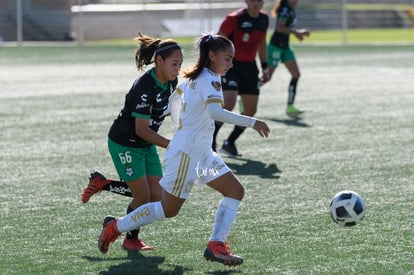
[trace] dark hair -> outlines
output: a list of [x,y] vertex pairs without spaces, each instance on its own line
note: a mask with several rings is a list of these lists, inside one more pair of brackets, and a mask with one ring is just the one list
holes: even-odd
[[198,56],[196,64],[191,68],[183,72],[183,76],[188,79],[193,80],[197,78],[205,67],[207,67],[210,65],[210,61],[208,53],[211,51],[215,53],[219,51],[224,51],[232,47],[233,47],[233,43],[227,38],[221,35],[203,34],[196,42],[196,48],[198,48]]
[[272,6],[271,14],[273,17],[277,16],[277,15],[282,7],[288,5],[288,0],[275,0],[275,3],[273,7]]
[[164,59],[168,58],[172,53],[173,51],[178,49],[181,50],[181,48],[175,40],[169,39],[162,40],[158,38],[155,38],[139,33],[137,37],[134,38],[138,45],[138,47],[135,52],[135,57],[136,65],[138,70],[142,70],[144,66],[155,62],[155,58],[159,55]]

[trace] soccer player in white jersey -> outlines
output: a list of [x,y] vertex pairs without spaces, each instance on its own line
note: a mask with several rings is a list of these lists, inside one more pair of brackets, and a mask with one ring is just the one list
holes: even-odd
[[124,217],[118,219],[110,215],[104,218],[103,228],[98,241],[98,246],[101,252],[107,253],[110,243],[115,241],[121,233],[159,220],[176,216],[187,198],[194,184],[201,185],[207,185],[221,193],[223,197],[218,206],[212,232],[203,256],[208,260],[219,262],[225,265],[240,265],[243,261],[242,257],[231,254],[228,247],[225,243],[235,219],[242,199],[244,195],[244,188],[219,155],[214,152],[211,147],[216,120],[237,125],[254,128],[262,137],[267,137],[270,131],[266,123],[255,118],[233,113],[222,108],[223,98],[220,79],[232,66],[235,51],[233,43],[225,37],[218,35],[207,34],[200,37],[197,42],[199,52],[197,63],[191,68],[184,72],[185,80],[179,84],[170,101],[170,105],[172,119],[177,123],[177,130],[172,139],[165,154],[165,172],[160,182],[164,192],[162,201],[146,203]]

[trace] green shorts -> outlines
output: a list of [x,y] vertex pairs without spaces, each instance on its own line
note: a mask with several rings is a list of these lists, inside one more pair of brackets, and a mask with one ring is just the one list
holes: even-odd
[[290,47],[286,48],[280,48],[269,43],[268,48],[268,63],[270,67],[277,67],[279,63],[279,61],[283,63],[291,60],[295,60],[295,56],[293,51]]
[[108,147],[115,167],[121,180],[128,182],[140,178],[144,176],[162,176],[162,167],[160,159],[155,145],[145,148],[138,148],[126,147],[118,144],[114,142],[108,138]]

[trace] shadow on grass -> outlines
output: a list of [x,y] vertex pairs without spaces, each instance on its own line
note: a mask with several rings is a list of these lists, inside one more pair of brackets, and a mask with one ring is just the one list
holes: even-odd
[[153,256],[146,256],[142,255],[139,251],[128,251],[128,257],[107,258],[84,256],[82,257],[88,261],[95,262],[103,261],[120,260],[129,260],[121,264],[112,266],[108,270],[99,272],[99,274],[107,275],[112,274],[130,274],[167,275],[167,274],[174,275],[178,275],[183,274],[187,271],[191,271],[191,269],[176,265],[172,266],[174,270],[161,270],[158,266],[165,261],[165,257]]
[[284,124],[288,126],[302,127],[306,128],[311,127],[313,127],[302,120],[304,119],[301,117],[292,117],[288,118],[281,119],[275,118],[265,118],[263,119],[273,121],[275,122]]
[[[231,162],[226,161],[226,163],[233,172],[237,175],[255,175],[265,179],[275,179],[280,178],[281,171],[275,163],[271,164],[267,164],[259,161],[249,159],[241,158],[236,158]],[[233,161],[238,161],[236,162]]]

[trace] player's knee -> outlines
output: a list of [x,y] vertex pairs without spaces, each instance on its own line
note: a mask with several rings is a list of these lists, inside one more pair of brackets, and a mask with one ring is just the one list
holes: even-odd
[[249,107],[251,108],[246,108],[243,113],[244,115],[252,117],[256,114],[257,110],[257,107]]
[[249,115],[253,117],[256,113],[257,111],[257,107],[258,106],[254,107]]
[[147,203],[150,202],[149,197],[142,197],[138,198],[134,198],[130,204],[130,206],[134,209],[138,208],[138,207]]
[[162,197],[162,193],[152,193],[150,199],[151,202],[154,202],[161,201]]
[[164,213],[166,218],[171,218],[177,216],[178,212],[179,214],[179,209],[164,209]]
[[228,197],[241,201],[243,199],[244,195],[244,188],[240,183],[236,185],[231,189],[232,190],[226,193],[228,194],[222,194],[227,197]]
[[151,188],[149,196],[150,196],[150,202],[154,202],[161,201],[162,199],[163,190],[162,189],[160,186],[155,187],[157,188]]
[[225,98],[223,108],[229,111],[232,111],[236,105],[237,100],[235,99],[228,99],[226,100]]
[[236,197],[234,198],[240,201],[243,199],[244,195],[244,187],[240,184],[236,190],[234,191],[236,191],[235,195]]
[[297,80],[301,77],[301,73],[299,71],[295,73],[292,75],[292,78]]
[[163,211],[166,218],[171,218],[177,216],[178,212],[179,213],[181,206],[177,204],[173,203],[166,202],[164,199],[162,202],[161,201]]
[[244,188],[241,184],[240,187],[240,188],[238,192],[239,200],[241,201],[243,199],[244,195]]
[[223,108],[228,111],[232,111],[234,108],[235,104],[231,105],[233,104],[224,104]]

